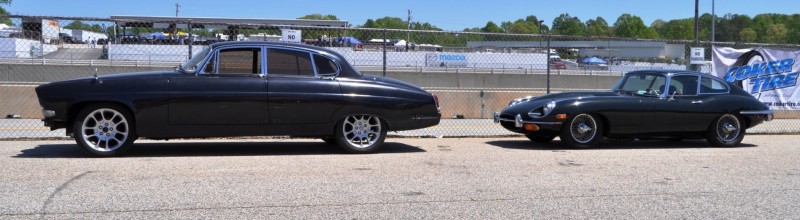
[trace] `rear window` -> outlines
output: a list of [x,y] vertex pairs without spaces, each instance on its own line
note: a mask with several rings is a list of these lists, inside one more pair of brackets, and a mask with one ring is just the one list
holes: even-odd
[[705,77],[703,77],[701,81],[700,92],[703,93],[727,93],[728,91],[728,86],[723,82],[719,80],[711,78]]

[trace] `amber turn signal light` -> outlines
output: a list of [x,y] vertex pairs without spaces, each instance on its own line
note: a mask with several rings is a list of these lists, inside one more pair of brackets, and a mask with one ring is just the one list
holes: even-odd
[[530,131],[538,131],[539,129],[539,127],[535,124],[525,124],[524,127],[525,130]]
[[567,115],[565,114],[557,114],[555,117],[556,119],[563,120],[567,118]]

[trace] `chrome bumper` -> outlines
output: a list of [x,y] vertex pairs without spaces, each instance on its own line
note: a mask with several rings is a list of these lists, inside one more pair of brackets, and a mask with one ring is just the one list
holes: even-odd
[[524,126],[524,124],[528,124],[547,125],[559,125],[563,123],[561,122],[551,122],[531,121],[523,120],[520,114],[516,115],[514,120],[510,119],[506,119],[500,118],[500,114],[499,112],[495,112],[493,113],[494,121],[495,123],[499,123],[502,121],[511,122],[515,122],[515,127],[519,128]]
[[750,111],[741,111],[740,114],[745,115],[765,115],[766,117],[765,121],[769,121],[773,120],[774,116],[774,112],[771,110],[754,110]]

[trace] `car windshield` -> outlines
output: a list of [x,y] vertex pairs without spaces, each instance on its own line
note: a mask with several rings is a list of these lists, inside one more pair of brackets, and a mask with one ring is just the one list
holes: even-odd
[[210,50],[210,47],[206,47],[206,48],[202,50],[196,54],[188,61],[180,67],[181,70],[188,71],[194,71],[198,68],[200,68],[196,65],[200,65],[202,60],[206,57]]
[[625,93],[639,95],[650,95],[655,96],[659,95],[664,88],[663,88],[666,83],[666,78],[664,75],[656,73],[629,73],[622,79],[620,81],[614,89],[615,92]]

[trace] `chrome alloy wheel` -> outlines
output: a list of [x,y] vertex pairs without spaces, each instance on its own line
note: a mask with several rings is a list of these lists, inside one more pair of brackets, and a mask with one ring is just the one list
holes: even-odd
[[716,132],[721,141],[727,142],[731,142],[736,141],[740,134],[741,130],[741,125],[738,118],[736,116],[729,114],[721,116],[716,125],[717,132]]
[[127,119],[119,112],[113,109],[107,108],[100,108],[90,113],[85,117],[81,127],[80,135],[81,140],[88,146],[97,151],[106,152],[113,151],[122,146],[129,137],[129,125]]
[[587,114],[582,114],[575,116],[570,125],[570,132],[574,140],[579,143],[584,144],[591,142],[597,134],[597,124],[594,118]]
[[366,148],[371,146],[377,142],[381,135],[381,122],[377,117],[365,115],[353,115],[346,118],[342,124],[343,127],[342,134],[345,140],[353,146],[357,148]]

